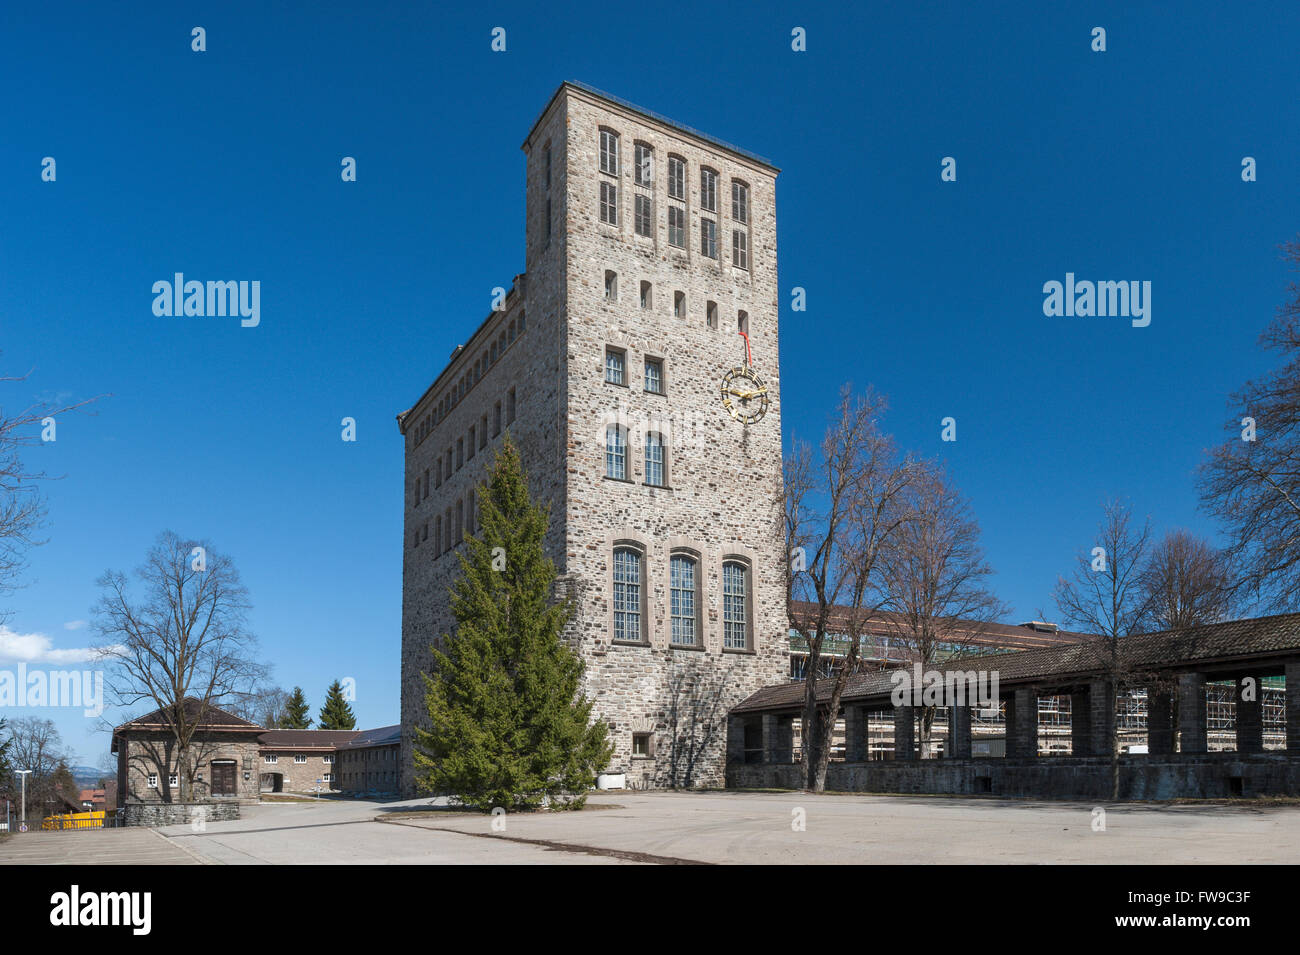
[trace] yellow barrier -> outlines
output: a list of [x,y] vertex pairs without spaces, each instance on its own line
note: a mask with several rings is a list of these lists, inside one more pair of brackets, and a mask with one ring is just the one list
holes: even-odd
[[94,811],[92,812],[57,814],[43,818],[41,830],[67,830],[97,828],[103,828],[106,811]]

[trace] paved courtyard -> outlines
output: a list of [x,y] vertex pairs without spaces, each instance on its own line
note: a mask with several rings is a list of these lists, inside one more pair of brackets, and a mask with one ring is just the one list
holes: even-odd
[[621,793],[593,795],[585,812],[511,815],[500,820],[477,814],[430,812],[429,800],[388,803],[330,801],[247,806],[240,821],[209,823],[204,833],[182,826],[161,829],[29,834],[0,843],[0,863],[305,864],[359,864],[918,863],[1290,863],[1300,842],[1300,807],[1255,805],[1126,805],[1106,810],[1103,830],[1095,831],[1093,807],[1087,804],[904,796],[814,795],[799,793]]

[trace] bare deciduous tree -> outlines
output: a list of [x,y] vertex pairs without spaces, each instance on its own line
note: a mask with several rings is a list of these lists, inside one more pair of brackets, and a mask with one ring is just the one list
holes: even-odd
[[[1140,527],[1135,526],[1130,508],[1113,498],[1103,504],[1103,515],[1093,548],[1080,556],[1070,578],[1060,577],[1053,595],[1061,615],[1080,630],[1099,635],[1095,645],[1106,669],[1112,708],[1133,682],[1146,679],[1134,672],[1124,656],[1122,639],[1146,629],[1149,618],[1148,596],[1142,585],[1142,569],[1147,566],[1152,526],[1147,518]],[[1112,798],[1119,798],[1119,720],[1112,713],[1110,739]]]
[[225,708],[232,714],[270,729],[280,728],[287,714],[287,709],[290,696],[282,687],[260,685],[247,692],[237,693]]
[[[884,550],[881,560],[888,597],[885,605],[896,615],[897,639],[924,670],[929,670],[945,656],[957,655],[968,647],[987,625],[1006,612],[1006,608],[985,584],[993,572],[987,563],[980,542],[980,530],[968,504],[941,469],[928,467],[909,483],[899,504],[904,520]],[[931,737],[936,707],[924,706],[917,721],[919,754],[923,759],[931,757]]]
[[[0,593],[10,590],[23,566],[27,549],[40,543],[37,534],[45,515],[45,503],[40,491],[40,483],[50,478],[45,472],[30,469],[23,461],[24,450],[41,444],[41,432],[61,415],[87,404],[95,398],[62,406],[47,402],[36,402],[14,413],[9,413],[0,405]],[[27,377],[0,377],[0,384],[22,382]],[[9,616],[0,607],[0,623]]]
[[[1266,610],[1285,611],[1300,607],[1300,282],[1289,285],[1290,299],[1260,337],[1262,346],[1279,351],[1284,358],[1281,367],[1247,384],[1233,396],[1232,404],[1239,409],[1226,426],[1231,436],[1225,443],[1209,451],[1200,476],[1203,505],[1226,525],[1230,539],[1225,555],[1234,573],[1234,586],[1243,599],[1253,599]],[[1300,238],[1283,246],[1284,258],[1300,271]]]
[[1227,565],[1221,553],[1206,541],[1180,528],[1169,532],[1153,545],[1138,580],[1142,604],[1147,616],[1145,630],[1169,630],[1209,624],[1227,619],[1233,607],[1232,593]]
[[[265,677],[265,668],[254,660],[255,638],[247,629],[248,594],[232,561],[206,542],[186,540],[169,531],[162,533],[135,574],[144,592],[136,600],[124,573],[109,570],[97,581],[103,593],[95,609],[95,627],[101,639],[100,656],[108,665],[106,684],[110,698],[117,706],[130,707],[145,700],[157,707],[174,743],[180,780],[180,802],[191,789],[198,762],[191,750],[203,741],[197,730],[208,720],[212,708],[235,700]],[[170,747],[164,747],[163,758],[171,760]],[[159,766],[160,774],[171,772],[171,766]],[[197,701],[193,706],[183,705],[186,699]]]
[[53,721],[36,717],[25,717],[14,720],[10,728],[9,758],[15,770],[31,770],[26,782],[28,807],[38,812],[58,811],[63,808],[61,797],[75,799],[77,794],[68,765],[70,754],[63,745],[61,735]]
[[[847,678],[860,665],[860,633],[885,599],[878,582],[878,556],[903,519],[896,501],[920,467],[909,458],[900,458],[891,437],[879,431],[878,420],[886,408],[884,399],[869,390],[864,397],[854,398],[847,387],[842,391],[837,417],[823,439],[816,461],[807,444],[797,442],[785,465],[784,498],[787,556],[787,595],[791,624],[804,640],[808,651],[801,730],[806,788],[815,791],[824,790],[834,728]],[[845,658],[833,669],[830,699],[824,705],[817,702],[823,655],[829,637],[848,639]]]

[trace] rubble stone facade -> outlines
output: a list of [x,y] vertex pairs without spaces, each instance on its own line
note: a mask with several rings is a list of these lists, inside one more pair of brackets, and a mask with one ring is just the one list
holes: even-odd
[[552,505],[548,549],[560,573],[559,588],[577,601],[567,637],[586,664],[583,691],[609,726],[616,753],[609,771],[627,773],[629,786],[722,785],[727,709],[758,688],[787,678],[788,646],[780,497],[782,477],[775,194],[776,169],[764,160],[586,87],[566,83],[556,92],[522,145],[526,158],[525,272],[415,405],[398,417],[406,448],[404,540],[401,773],[403,794],[415,793],[411,728],[424,719],[423,673],[432,668],[429,646],[453,629],[447,597],[463,532],[474,533],[473,496],[506,429],[520,449],[533,496]]

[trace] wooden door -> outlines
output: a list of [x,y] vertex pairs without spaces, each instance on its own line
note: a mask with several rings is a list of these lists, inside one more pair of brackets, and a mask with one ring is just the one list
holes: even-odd
[[212,766],[212,794],[219,796],[236,796],[236,766],[234,761],[213,761]]

